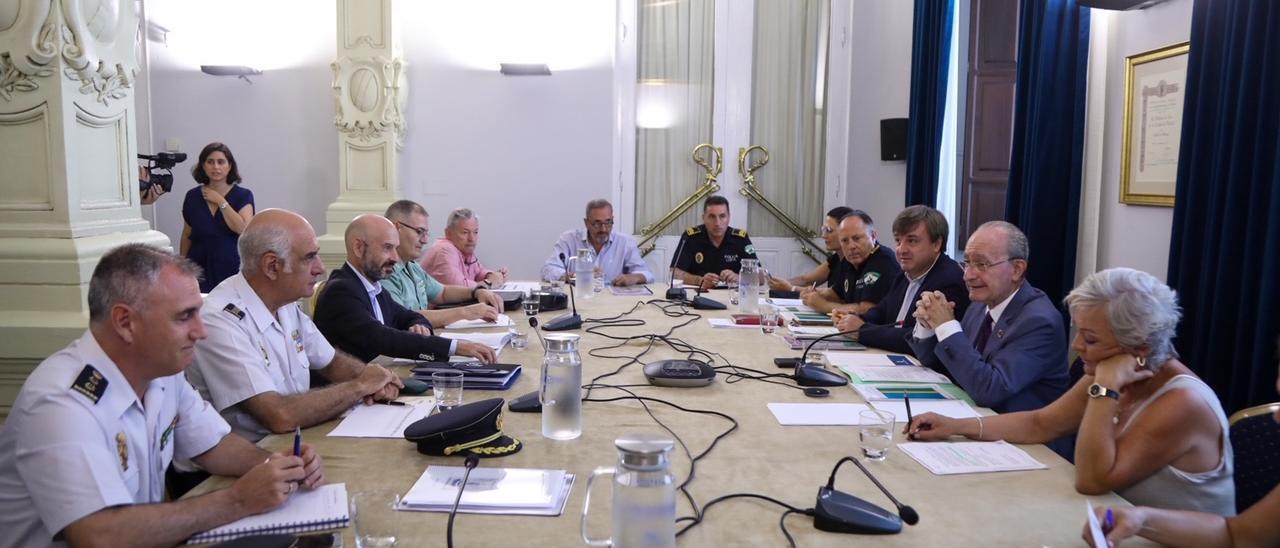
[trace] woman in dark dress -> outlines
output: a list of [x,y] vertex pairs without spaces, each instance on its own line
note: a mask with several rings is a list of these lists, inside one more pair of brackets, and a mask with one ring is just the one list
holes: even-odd
[[226,145],[215,141],[207,145],[200,154],[198,163],[192,168],[192,176],[201,185],[190,190],[185,197],[183,207],[184,228],[180,244],[180,253],[202,267],[204,275],[199,287],[206,294],[225,279],[238,273],[240,264],[237,246],[238,237],[254,215],[254,200],[252,192],[238,184],[241,180],[234,157]]

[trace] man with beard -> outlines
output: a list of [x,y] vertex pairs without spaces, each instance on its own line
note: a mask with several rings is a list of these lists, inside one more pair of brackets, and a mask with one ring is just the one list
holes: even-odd
[[554,246],[552,254],[543,265],[540,276],[545,280],[565,279],[566,273],[561,254],[566,258],[576,256],[579,249],[589,247],[596,255],[596,273],[604,280],[616,286],[638,285],[653,282],[655,278],[642,258],[635,241],[630,236],[613,231],[615,222],[611,203],[603,199],[595,199],[587,204],[583,228],[564,232]]
[[398,304],[382,288],[380,281],[390,276],[398,260],[399,237],[395,225],[385,218],[374,214],[357,216],[348,226],[344,236],[347,260],[342,268],[333,271],[318,299],[314,315],[317,327],[336,347],[365,360],[370,360],[380,355],[434,361],[446,361],[453,354],[475,357],[486,363],[494,362],[495,354],[491,348],[482,344],[433,336],[431,323],[420,314]]

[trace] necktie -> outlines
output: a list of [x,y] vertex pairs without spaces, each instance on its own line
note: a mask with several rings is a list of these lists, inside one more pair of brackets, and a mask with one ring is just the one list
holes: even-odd
[[974,342],[975,347],[979,354],[984,353],[988,340],[990,337],[993,325],[993,319],[989,313],[984,314],[984,319],[977,334],[977,336]]

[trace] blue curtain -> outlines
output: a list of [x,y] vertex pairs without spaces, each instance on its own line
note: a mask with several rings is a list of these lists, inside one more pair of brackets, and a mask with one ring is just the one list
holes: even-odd
[[1168,278],[1170,285],[1178,291],[1184,311],[1176,344],[1185,362],[1214,388],[1228,411],[1276,400],[1276,340],[1279,323],[1275,307],[1280,300],[1280,102],[1280,2],[1249,0],[1199,0],[1194,3]]
[[943,131],[951,38],[953,26],[952,13],[955,0],[916,0],[914,8],[912,68],[907,144],[906,205],[923,204],[936,206],[941,143]]
[[1074,0],[1021,0],[1020,5],[1018,59],[1010,172],[1005,205],[1005,219],[1021,228],[1029,239],[1031,255],[1027,277],[1032,285],[1041,289],[1055,302],[1060,302],[1074,285],[1079,203],[1081,187],[1090,13],[1088,8],[1079,7]]

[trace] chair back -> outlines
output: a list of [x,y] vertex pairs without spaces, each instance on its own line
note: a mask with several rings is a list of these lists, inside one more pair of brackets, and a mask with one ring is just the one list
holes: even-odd
[[1236,491],[1236,512],[1241,513],[1265,496],[1280,483],[1280,459],[1275,458],[1280,452],[1280,424],[1273,419],[1273,415],[1280,406],[1279,402],[1250,407],[1235,413],[1229,418],[1229,436],[1234,454],[1234,479]]
[[305,314],[314,319],[314,311],[320,294],[327,280],[315,282],[313,294],[302,303],[302,307]]

